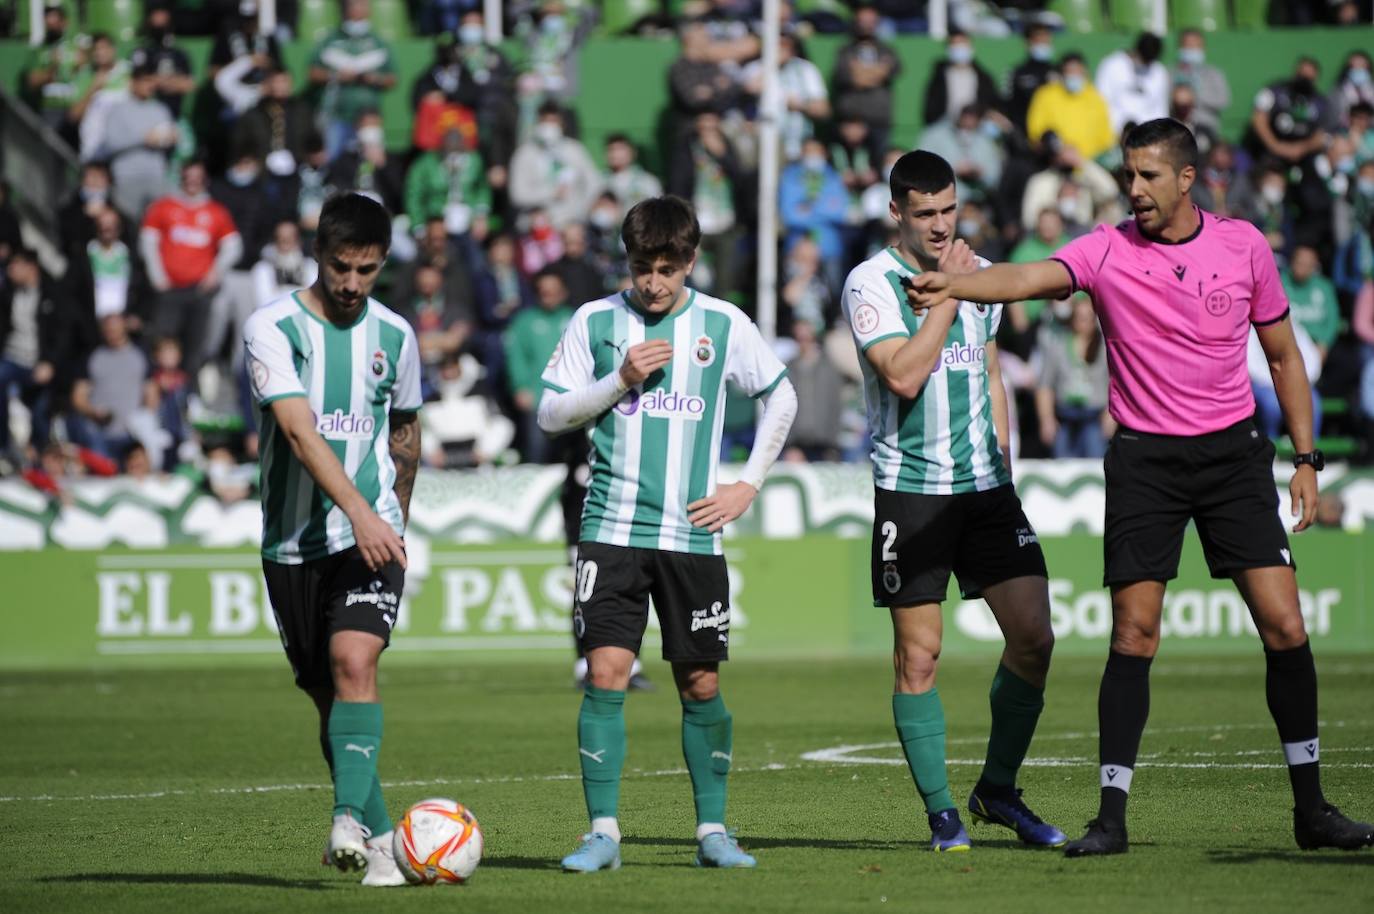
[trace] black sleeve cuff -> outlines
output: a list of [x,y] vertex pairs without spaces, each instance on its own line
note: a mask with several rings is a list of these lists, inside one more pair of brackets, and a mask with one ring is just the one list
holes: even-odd
[[1069,274],[1071,282],[1071,294],[1081,291],[1081,287],[1071,266],[1066,262],[1060,258],[1051,256],[1050,260],[1060,263],[1066,270]]
[[1291,308],[1287,308],[1278,316],[1270,320],[1259,322],[1251,322],[1256,327],[1264,327],[1273,325],[1278,323],[1289,317]]

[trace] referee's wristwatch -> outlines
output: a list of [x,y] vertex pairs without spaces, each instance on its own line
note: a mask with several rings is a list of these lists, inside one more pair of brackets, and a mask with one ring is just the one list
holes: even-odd
[[1294,454],[1292,461],[1295,469],[1305,465],[1310,465],[1316,471],[1324,470],[1325,462],[1323,451],[1315,448],[1312,452]]

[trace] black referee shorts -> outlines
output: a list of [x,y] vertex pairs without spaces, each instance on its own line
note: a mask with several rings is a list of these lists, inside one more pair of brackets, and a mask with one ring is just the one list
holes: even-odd
[[356,546],[323,558],[293,565],[263,560],[264,577],[283,646],[294,673],[297,687],[308,690],[333,684],[328,645],[333,634],[340,631],[360,631],[377,635],[387,646],[397,617],[404,584],[404,571],[394,561],[375,572],[369,570]]
[[1295,567],[1280,512],[1273,472],[1275,447],[1248,419],[1217,432],[1191,437],[1152,435],[1122,427],[1110,441],[1104,461],[1106,496],[1104,547],[1104,585],[1113,586],[1145,580],[1168,581],[1176,577],[1187,521],[1194,521],[1212,578],[1227,578],[1244,569],[1279,566]]

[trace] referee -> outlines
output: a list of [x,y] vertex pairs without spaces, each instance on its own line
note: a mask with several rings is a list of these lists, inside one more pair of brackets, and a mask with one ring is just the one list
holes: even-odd
[[1129,849],[1124,814],[1149,705],[1148,669],[1157,650],[1166,582],[1176,576],[1185,527],[1193,519],[1213,578],[1232,578],[1254,618],[1266,652],[1266,698],[1281,739],[1294,797],[1294,836],[1300,849],[1374,846],[1374,826],[1350,820],[1325,800],[1320,787],[1316,672],[1300,609],[1295,572],[1272,478],[1273,446],[1252,423],[1254,405],[1246,370],[1247,338],[1253,324],[1265,352],[1296,454],[1290,490],[1297,533],[1313,523],[1323,455],[1313,447],[1310,390],[1289,319],[1289,310],[1267,242],[1251,224],[1202,212],[1189,198],[1199,162],[1196,141],[1186,126],[1167,117],[1138,125],[1124,139],[1123,179],[1135,218],[1113,227],[1102,226],[1062,248],[1050,259],[1026,265],[996,265],[971,274],[926,273],[914,278],[916,308],[928,308],[951,298],[986,303],[1067,296],[1080,289],[1092,295],[1107,342],[1110,411],[1120,425],[1104,460],[1106,492],[1104,583],[1112,592],[1113,635],[1099,694],[1100,809],[1084,837],[1065,847],[1070,857],[1122,853]]

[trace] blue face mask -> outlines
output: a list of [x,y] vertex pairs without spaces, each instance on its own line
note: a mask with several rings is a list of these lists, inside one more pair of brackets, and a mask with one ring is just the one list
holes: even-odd
[[1031,59],[1041,62],[1047,62],[1053,58],[1053,46],[1049,44],[1035,44],[1030,46],[1028,53]]
[[541,28],[546,34],[555,35],[560,34],[564,31],[565,23],[562,16],[556,14],[545,16],[541,21]]
[[484,30],[483,26],[476,24],[467,24],[460,27],[458,33],[459,39],[462,44],[466,46],[474,46],[483,43],[484,37]]
[[1352,68],[1347,74],[1347,78],[1351,84],[1360,87],[1364,86],[1370,83],[1371,75],[1369,70],[1356,68]]
[[986,119],[980,122],[978,129],[985,136],[995,140],[1001,138],[1001,130],[995,122]]
[[1360,194],[1367,197],[1374,197],[1374,179],[1361,178],[1357,180],[1356,187]]
[[1178,58],[1179,62],[1187,65],[1194,66],[1201,65],[1205,60],[1205,51],[1200,48],[1181,48],[1178,52]]
[[951,64],[962,65],[971,63],[974,57],[973,48],[968,45],[961,44],[950,46],[947,50],[947,58]]
[[1085,80],[1083,76],[1079,75],[1072,75],[1064,77],[1064,84],[1069,93],[1077,95],[1085,88]]

